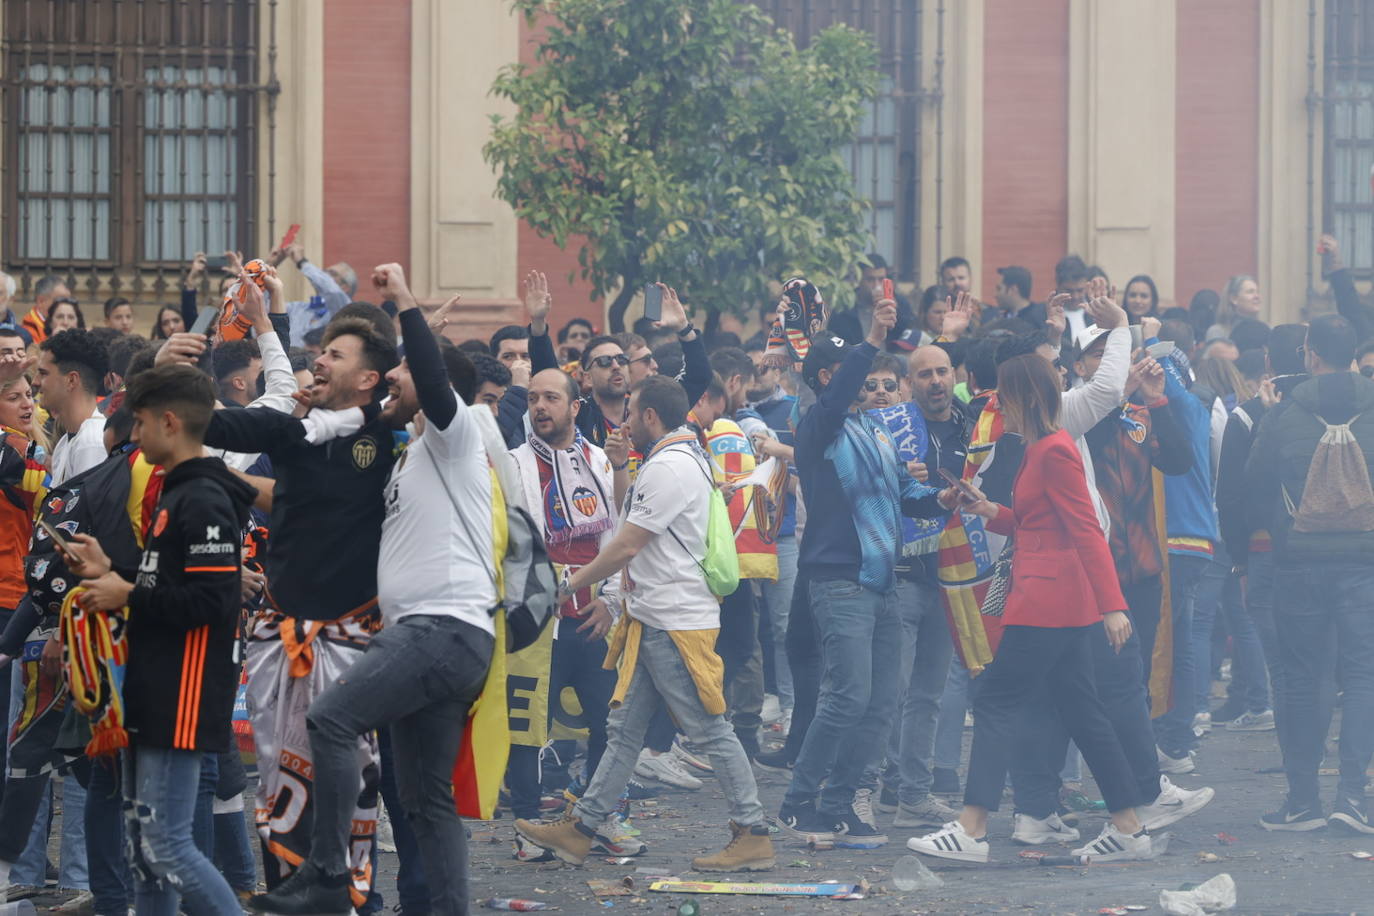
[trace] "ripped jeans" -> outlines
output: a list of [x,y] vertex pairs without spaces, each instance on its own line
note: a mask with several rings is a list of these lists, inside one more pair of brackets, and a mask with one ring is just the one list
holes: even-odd
[[136,912],[141,916],[175,916],[183,898],[186,910],[194,916],[242,912],[239,901],[223,876],[194,844],[192,826],[203,753],[135,745],[123,754],[126,828],[126,851],[135,879]]

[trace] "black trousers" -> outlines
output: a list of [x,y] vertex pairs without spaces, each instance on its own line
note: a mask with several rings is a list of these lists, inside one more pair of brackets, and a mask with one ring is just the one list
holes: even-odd
[[999,807],[1011,755],[1035,754],[1040,718],[1032,714],[1037,703],[1048,703],[1056,710],[1085,758],[1111,812],[1143,804],[1138,783],[1095,688],[1091,639],[1104,638],[1100,627],[1053,628],[1008,626],[992,663],[978,680],[982,681],[974,702],[975,728],[964,802],[994,811]]
[[[1152,802],[1159,793],[1159,769],[1145,686],[1142,678],[1141,641],[1135,632],[1117,654],[1107,640],[1103,624],[1092,626],[1089,641],[1093,665],[1092,672],[1098,697],[1134,775],[1142,802]],[[1057,809],[1060,778],[1070,741],[1068,726],[1052,703],[1048,683],[1041,687],[1039,698],[1027,712],[1039,723],[1029,731],[1031,743],[1029,753],[1015,755],[1010,765],[1016,810],[1039,819],[1047,817]]]
[[788,759],[794,762],[798,756],[815,713],[818,700],[822,665],[820,639],[810,605],[809,590],[809,577],[803,570],[799,570],[794,588],[785,641],[785,647],[793,677],[794,695],[794,707],[789,734],[783,747]]

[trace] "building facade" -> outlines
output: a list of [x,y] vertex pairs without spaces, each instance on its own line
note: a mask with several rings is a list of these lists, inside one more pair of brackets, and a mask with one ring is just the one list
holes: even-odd
[[[474,334],[515,315],[522,272],[535,266],[549,273],[561,315],[600,315],[575,273],[578,256],[536,236],[493,196],[494,179],[481,154],[491,116],[503,106],[487,92],[500,66],[533,59],[539,28],[494,0],[0,0],[3,46],[1,261],[23,291],[47,271],[68,274],[81,301],[93,305],[118,292],[145,310],[173,296],[194,251],[266,253],[293,222],[312,261],[352,263],[362,277],[376,262],[401,259],[418,294],[431,302],[462,294]],[[932,283],[939,261],[956,253],[973,261],[976,291],[990,301],[998,267],[1017,263],[1032,270],[1036,299],[1050,292],[1055,260],[1074,251],[1121,283],[1134,273],[1151,274],[1165,301],[1183,303],[1199,288],[1220,289],[1230,273],[1256,275],[1272,322],[1326,307],[1315,238],[1332,230],[1366,283],[1374,274],[1374,0],[758,0],[799,42],[835,21],[872,33],[879,47],[880,89],[847,160],[870,209],[875,245],[911,287]],[[307,292],[288,268],[292,294]]]

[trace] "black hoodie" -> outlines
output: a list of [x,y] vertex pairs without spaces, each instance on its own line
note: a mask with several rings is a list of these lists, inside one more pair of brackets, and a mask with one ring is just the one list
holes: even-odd
[[1285,492],[1295,506],[1300,506],[1311,462],[1325,429],[1318,416],[1332,424],[1348,424],[1365,457],[1367,470],[1374,479],[1374,382],[1355,372],[1343,371],[1313,377],[1299,385],[1266,415],[1246,466],[1245,486],[1260,506],[1275,507],[1269,527],[1278,564],[1367,564],[1374,561],[1374,532],[1354,531],[1295,532],[1281,495]]
[[181,463],[166,475],[160,499],[155,509],[129,603],[128,658],[123,693],[128,725],[134,745],[224,753],[230,749],[232,708],[239,678],[236,635],[242,603],[240,585],[242,533],[256,491],[231,473],[219,458],[197,458]]
[[[1228,417],[1221,448],[1215,493],[1221,535],[1233,564],[1240,568],[1246,568],[1252,535],[1267,530],[1270,517],[1276,507],[1258,503],[1248,491],[1245,482],[1245,467],[1267,409],[1260,397],[1256,396],[1235,407]],[[1272,382],[1281,398],[1289,396],[1296,387],[1310,378],[1306,373],[1274,376]]]

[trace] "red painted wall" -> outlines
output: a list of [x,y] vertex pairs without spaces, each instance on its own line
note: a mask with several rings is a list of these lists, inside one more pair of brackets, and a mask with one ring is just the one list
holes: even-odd
[[987,0],[985,5],[984,60],[983,251],[973,265],[977,273],[976,291],[985,302],[993,304],[998,268],[1016,264],[1030,269],[1033,279],[1032,297],[1040,302],[1053,286],[1053,265],[1066,253],[1068,192],[1069,0]]
[[[330,0],[324,21],[323,254],[309,252],[313,260],[327,264],[345,260],[359,273],[359,297],[369,298],[371,269],[381,262],[396,261],[408,268],[410,212],[410,138],[411,0],[387,0],[383,15],[376,0]],[[310,239],[321,235],[312,227]]]
[[1184,306],[1198,289],[1209,288],[1221,292],[1230,274],[1255,273],[1257,264],[1260,5],[1256,0],[1177,0],[1176,143],[1176,282],[1174,299]]
[[[587,241],[581,236],[570,237],[562,250],[551,240],[543,237],[522,221],[518,228],[517,255],[517,295],[522,288],[520,284],[528,271],[534,269],[543,271],[547,277],[554,303],[551,324],[555,332],[572,317],[586,317],[600,330],[604,330],[604,302],[590,300],[590,287],[579,275],[578,252]],[[533,65],[547,16],[542,17],[532,25],[522,16],[520,20],[519,59],[522,64]]]

